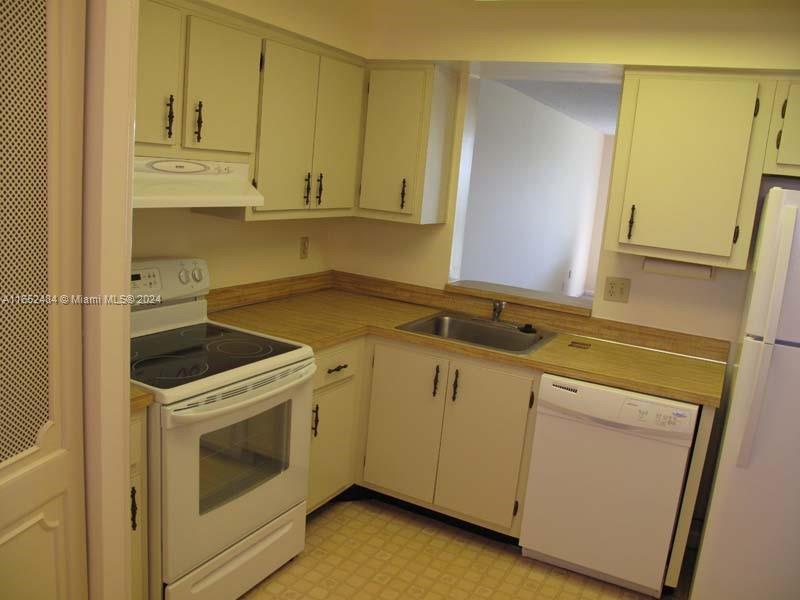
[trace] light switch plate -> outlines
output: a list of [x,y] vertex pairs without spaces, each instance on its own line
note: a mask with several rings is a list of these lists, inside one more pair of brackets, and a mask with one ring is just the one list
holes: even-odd
[[604,300],[616,302],[627,303],[629,299],[630,285],[630,278],[612,277],[607,277],[605,281],[604,294]]

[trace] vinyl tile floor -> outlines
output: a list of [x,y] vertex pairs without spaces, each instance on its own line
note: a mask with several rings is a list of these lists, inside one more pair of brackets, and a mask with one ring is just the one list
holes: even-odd
[[493,540],[375,500],[335,502],[309,517],[305,551],[243,596],[248,600],[282,599],[380,600],[413,599],[573,600],[646,599],[642,595],[552,566],[522,557],[517,546]]

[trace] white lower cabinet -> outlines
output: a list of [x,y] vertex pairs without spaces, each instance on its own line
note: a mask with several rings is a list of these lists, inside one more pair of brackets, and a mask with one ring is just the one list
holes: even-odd
[[501,529],[510,529],[516,510],[515,504],[533,382],[533,377],[505,371],[488,362],[452,360],[445,356],[424,353],[413,349],[379,343],[375,345],[364,477],[365,482],[399,494],[405,499],[414,499]]
[[141,409],[131,414],[130,421],[130,491],[126,500],[129,504],[129,514],[131,533],[131,600],[146,600],[148,596],[147,501],[147,431],[146,409]]
[[449,361],[443,357],[380,344],[375,346],[364,478],[367,482],[428,503],[433,502],[440,443],[445,391]]
[[351,486],[354,482],[356,437],[356,418],[361,381],[359,375],[361,343],[343,345],[321,353],[316,358],[318,370],[316,375],[312,411],[312,429],[307,506],[309,513]]
[[517,486],[532,388],[532,378],[514,375],[489,367],[452,361],[442,431],[434,504],[503,527],[510,527],[515,513]]

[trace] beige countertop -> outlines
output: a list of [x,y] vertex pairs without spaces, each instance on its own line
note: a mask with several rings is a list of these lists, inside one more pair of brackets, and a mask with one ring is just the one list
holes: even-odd
[[568,334],[560,334],[529,354],[519,355],[414,333],[397,330],[397,326],[442,311],[435,308],[336,290],[324,290],[212,313],[212,320],[305,343],[320,351],[348,340],[368,334],[410,342],[479,358],[483,358],[600,384],[718,408],[722,393],[725,367],[722,363]]
[[152,393],[142,388],[131,382],[130,385],[130,411],[132,413],[147,407],[154,401],[154,397]]

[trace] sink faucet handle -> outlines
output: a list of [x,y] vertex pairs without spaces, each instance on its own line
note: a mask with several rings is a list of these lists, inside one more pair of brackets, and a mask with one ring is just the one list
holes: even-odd
[[505,301],[497,300],[493,300],[492,320],[497,321],[501,318],[502,313],[505,308],[507,303]]

